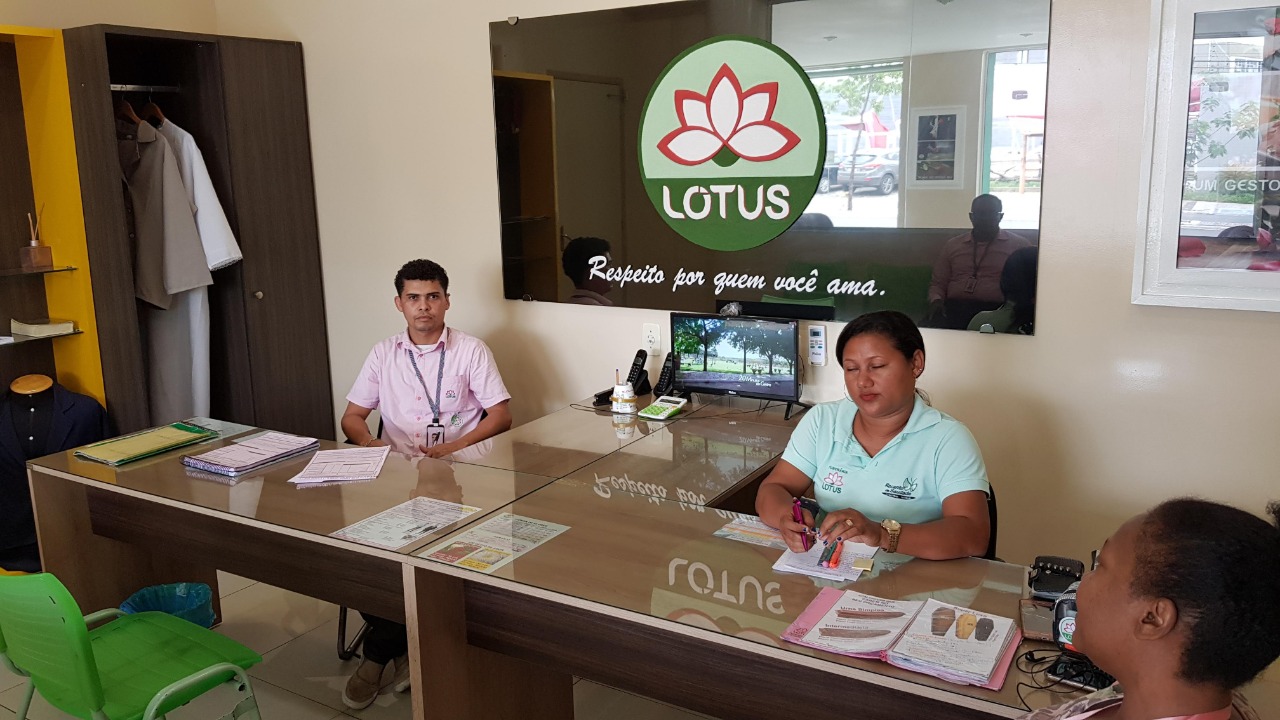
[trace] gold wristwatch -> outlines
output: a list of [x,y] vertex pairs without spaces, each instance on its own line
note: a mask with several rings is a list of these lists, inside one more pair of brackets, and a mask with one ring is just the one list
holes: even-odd
[[888,546],[884,549],[888,552],[892,553],[896,552],[900,536],[902,526],[898,521],[891,519],[886,519],[881,523],[881,527],[888,533],[889,539]]

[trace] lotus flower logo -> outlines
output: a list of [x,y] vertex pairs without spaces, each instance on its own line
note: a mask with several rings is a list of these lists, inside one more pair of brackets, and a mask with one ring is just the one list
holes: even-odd
[[705,95],[690,90],[680,89],[675,92],[676,112],[682,126],[663,137],[657,148],[669,159],[684,166],[696,166],[713,159],[719,166],[728,167],[741,159],[753,162],[765,162],[782,157],[799,144],[800,139],[794,131],[771,119],[778,100],[779,83],[775,82],[762,83],[744,91],[735,73],[727,64],[723,64],[712,79]]

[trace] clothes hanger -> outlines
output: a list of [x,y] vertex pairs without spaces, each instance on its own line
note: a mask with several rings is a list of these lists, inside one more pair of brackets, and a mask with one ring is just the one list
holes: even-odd
[[135,112],[131,104],[126,99],[121,98],[117,105],[117,117],[131,121],[137,124],[141,124],[143,122]]
[[148,95],[148,101],[142,110],[142,116],[148,118],[153,118],[159,122],[159,125],[163,125],[167,120],[163,113],[157,104]]
[[13,392],[24,395],[35,395],[45,391],[52,387],[54,381],[47,376],[40,374],[28,374],[17,378],[10,384],[10,388]]

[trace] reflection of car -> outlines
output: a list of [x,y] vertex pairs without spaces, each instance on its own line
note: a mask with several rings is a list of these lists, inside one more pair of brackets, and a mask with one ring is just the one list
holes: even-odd
[[[887,195],[893,192],[897,186],[897,177],[899,162],[899,153],[895,151],[870,151],[857,154],[851,169],[851,177],[845,176],[843,181],[852,189],[868,187],[877,189],[880,194]],[[842,166],[842,174],[850,171]]]
[[[817,190],[820,193],[828,193],[832,188],[844,185],[841,179],[841,166],[847,162],[849,156],[836,156],[835,158],[824,165],[823,173],[820,178]],[[846,181],[848,172],[847,169],[843,171]]]
[[853,190],[870,187],[875,188],[882,194],[890,194],[896,189],[899,157],[899,151],[865,150],[854,156],[839,156],[825,165],[823,174],[819,182],[818,191],[825,193],[836,187],[847,187]]

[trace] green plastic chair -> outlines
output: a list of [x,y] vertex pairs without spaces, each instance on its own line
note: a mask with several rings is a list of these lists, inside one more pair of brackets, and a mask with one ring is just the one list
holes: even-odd
[[25,720],[35,690],[60,711],[85,720],[154,720],[233,678],[246,695],[226,717],[258,720],[258,708],[246,670],[262,660],[258,654],[231,639],[165,613],[147,612],[128,615],[115,608],[84,616],[68,591],[52,574],[0,577],[0,661],[30,680],[16,720]]

